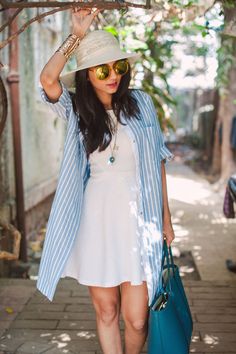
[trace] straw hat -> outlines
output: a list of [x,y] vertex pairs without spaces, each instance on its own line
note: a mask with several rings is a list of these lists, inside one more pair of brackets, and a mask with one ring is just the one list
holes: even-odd
[[132,63],[141,56],[137,53],[131,53],[123,52],[120,48],[118,40],[110,33],[106,31],[102,30],[94,30],[96,31],[89,32],[81,41],[74,53],[77,63],[77,68],[63,75],[60,75],[60,80],[69,88],[75,88],[75,73],[80,70],[106,63],[126,58]]

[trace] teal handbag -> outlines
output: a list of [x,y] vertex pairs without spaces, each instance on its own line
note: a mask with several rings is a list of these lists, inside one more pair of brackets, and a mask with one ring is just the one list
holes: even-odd
[[155,297],[150,307],[149,318],[148,341],[148,354],[189,354],[189,350],[193,327],[192,317],[182,282],[180,277],[178,268],[174,263],[171,249],[164,241],[163,249],[162,272],[162,288]]

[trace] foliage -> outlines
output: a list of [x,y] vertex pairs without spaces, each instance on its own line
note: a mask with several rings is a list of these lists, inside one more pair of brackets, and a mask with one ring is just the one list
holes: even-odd
[[218,63],[219,61],[217,76],[217,85],[219,89],[223,89],[220,91],[224,91],[228,85],[229,79],[229,73],[231,69],[236,63],[235,55],[236,53],[236,39],[232,37],[222,37],[221,46],[218,50],[217,52],[218,56]]
[[171,4],[178,5],[176,6],[183,7],[189,7],[198,3],[198,0],[169,0],[168,3]]
[[[192,56],[206,58],[210,53],[211,49],[206,41],[197,42],[196,39],[199,34],[204,38],[211,36],[213,32],[219,35],[224,30],[223,21],[224,7],[236,8],[235,0],[221,0],[224,6],[218,7],[210,16],[207,12],[207,7],[214,3],[210,0],[154,0],[153,5],[157,4],[157,8],[160,14],[159,19],[155,19],[155,12],[151,19],[146,16],[135,16],[130,12],[126,13],[116,12],[112,14],[107,12],[106,20],[113,25],[106,26],[106,29],[114,34],[120,41],[123,46],[127,41],[129,44],[129,48],[140,53],[141,57],[140,62],[136,64],[135,71],[136,76],[135,83],[139,80],[141,84],[141,88],[151,95],[157,110],[159,120],[162,128],[168,127],[174,129],[170,116],[176,102],[171,95],[168,83],[168,78],[176,67],[176,64],[173,59],[173,48],[176,43],[174,34],[179,33],[181,38],[185,38],[186,43],[193,43],[187,47]],[[218,59],[219,63],[217,83],[218,87],[225,87],[227,84],[227,79],[230,68],[234,61],[235,52],[233,39],[227,38],[218,50]],[[189,22],[183,21],[183,15],[184,11],[191,11],[194,9],[194,18]],[[201,21],[198,20],[198,5],[199,7],[199,13],[202,17]],[[219,19],[217,23],[214,16]]]
[[200,136],[196,133],[191,133],[193,134],[186,134],[184,138],[184,143],[196,149],[200,149],[200,148],[202,144],[202,140]]
[[[156,22],[145,27],[143,23],[143,30],[141,35],[136,33],[137,26],[140,26],[136,19],[128,15],[124,16],[113,22],[115,26],[106,26],[104,29],[110,32],[121,40],[121,45],[127,41],[131,44],[132,50],[141,53],[141,58],[134,70],[135,74],[134,78],[135,82],[139,82],[141,85],[141,89],[150,94],[157,110],[157,115],[162,129],[174,129],[173,123],[171,121],[169,112],[176,103],[170,93],[168,82],[168,78],[175,66],[171,60],[172,56],[172,46],[176,42],[167,38],[161,41],[157,39],[157,29]],[[141,80],[136,77],[142,76]]]
[[235,9],[236,7],[235,0],[222,0],[222,2],[225,8],[231,9]]

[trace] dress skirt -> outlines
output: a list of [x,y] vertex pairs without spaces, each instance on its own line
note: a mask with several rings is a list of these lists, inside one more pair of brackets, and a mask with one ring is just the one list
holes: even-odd
[[[61,277],[71,277],[77,279],[80,284],[92,286],[110,287],[119,285],[124,282],[131,282],[131,285],[140,285],[146,278],[142,264],[138,234],[138,223],[137,219],[138,201],[138,191],[136,183],[136,167],[135,158],[130,138],[126,131],[127,127],[119,123],[118,128],[116,142],[118,148],[114,150],[115,161],[112,163],[108,163],[115,140],[114,134],[109,145],[104,151],[100,152],[96,150],[89,156],[90,170],[90,175],[84,193],[84,197],[79,230],[64,268]],[[116,119],[113,110],[108,111],[113,123],[115,123]]]

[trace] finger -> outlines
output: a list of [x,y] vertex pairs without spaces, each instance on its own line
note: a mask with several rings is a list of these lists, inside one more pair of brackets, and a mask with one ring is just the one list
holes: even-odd
[[89,14],[92,10],[93,9],[84,7],[83,9],[82,7],[82,11],[87,12],[89,12]]
[[81,7],[79,6],[73,6],[73,9],[72,9],[74,13],[80,11],[81,9]]
[[73,13],[76,13],[80,11],[80,7],[74,7],[73,9]]
[[97,14],[98,16],[98,13],[100,13],[102,9],[97,9],[97,10],[93,12],[93,13],[94,18]]

